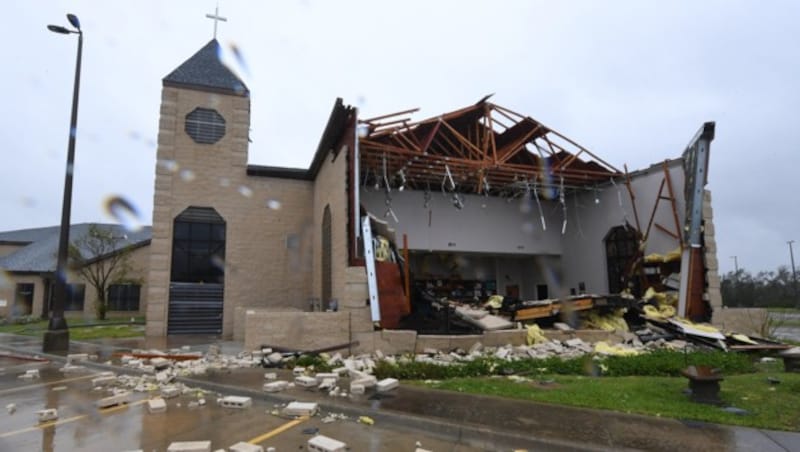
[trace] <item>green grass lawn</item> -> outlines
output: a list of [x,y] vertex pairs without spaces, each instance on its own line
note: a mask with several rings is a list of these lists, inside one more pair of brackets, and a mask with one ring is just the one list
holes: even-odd
[[[444,390],[490,395],[558,404],[585,407],[656,416],[780,430],[800,431],[800,375],[773,371],[764,371],[756,373],[726,377],[721,383],[721,399],[728,405],[749,411],[748,415],[739,415],[725,412],[719,407],[694,403],[683,392],[688,386],[687,379],[680,377],[592,377],[553,375],[537,376],[530,381],[516,382],[506,377],[459,378],[425,383],[417,381],[411,383]],[[768,383],[767,377],[777,377],[781,382],[775,385]],[[772,365],[771,370],[780,367]]]
[[[144,326],[135,324],[119,324],[130,320],[130,317],[122,318],[110,318],[103,321],[93,320],[85,320],[81,318],[67,318],[67,322],[70,328],[70,339],[81,340],[104,338],[117,338],[138,337],[144,335]],[[48,320],[38,320],[30,323],[10,324],[0,325],[0,333],[8,333],[32,336],[42,336],[48,325]],[[135,322],[143,322],[143,317],[134,317]],[[95,327],[94,324],[100,324]]]

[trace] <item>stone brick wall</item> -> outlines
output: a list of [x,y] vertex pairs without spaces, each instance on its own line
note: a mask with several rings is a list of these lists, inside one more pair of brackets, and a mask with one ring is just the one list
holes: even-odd
[[[309,285],[312,254],[311,228],[314,191],[310,181],[246,176],[250,111],[249,98],[173,87],[163,87],[159,129],[149,279],[146,335],[152,336],[166,335],[170,274],[173,219],[190,206],[213,207],[226,222],[225,286],[223,318],[223,336],[233,336],[235,307],[241,306],[305,308],[312,291]],[[215,144],[196,144],[184,131],[184,117],[197,107],[213,108],[226,119],[226,135]],[[298,240],[286,241],[291,236]]]
[[266,345],[289,348],[295,350],[311,350],[350,342],[349,320],[350,312],[286,312],[255,309],[245,311],[245,324],[246,336],[244,342],[245,349],[255,349],[262,345]]
[[713,219],[713,214],[712,199],[710,190],[705,190],[704,195],[703,211],[704,231],[704,262],[706,270],[706,286],[704,295],[704,299],[708,300],[714,312],[711,322],[716,322],[716,317],[717,311],[722,310],[721,282],[719,274],[716,242],[715,237],[715,229]]

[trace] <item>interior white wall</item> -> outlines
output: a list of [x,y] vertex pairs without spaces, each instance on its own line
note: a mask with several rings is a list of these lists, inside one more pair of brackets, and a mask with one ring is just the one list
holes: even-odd
[[[391,192],[392,201],[391,206],[399,221],[384,216],[386,209],[385,196],[382,191],[361,191],[361,201],[370,213],[386,221],[396,230],[399,241],[404,233],[408,235],[409,249],[434,251],[483,252],[497,254],[531,255],[536,254],[562,254],[562,240],[560,235],[561,213],[557,205],[549,201],[541,201],[548,229],[543,230],[535,202],[525,203],[518,199],[509,202],[501,198],[476,195],[463,195],[464,208],[459,210],[453,206],[450,195],[443,195],[441,191],[434,190],[431,194],[430,209],[424,208],[424,192],[407,190],[402,192],[395,190]],[[429,209],[431,214],[429,227]]]
[[[590,190],[567,197],[568,223],[563,239],[563,251],[562,258],[565,287],[578,289],[579,282],[585,282],[587,293],[608,293],[608,287],[606,257],[604,239],[611,228],[628,223],[635,227],[636,222],[629,192],[623,183],[618,182],[616,187],[607,183],[596,191]],[[635,196],[636,208],[642,232],[646,231],[649,219],[653,211],[664,174],[661,163],[631,174],[631,186]],[[675,197],[679,223],[682,228],[685,216],[684,188],[684,177],[681,160],[670,161],[669,169]],[[679,241],[653,226],[645,245],[645,255],[654,252],[663,254],[679,247]],[[661,200],[653,221],[670,230],[675,230],[675,222],[669,200]],[[668,196],[666,184],[662,196]],[[600,202],[595,204],[595,192]]]

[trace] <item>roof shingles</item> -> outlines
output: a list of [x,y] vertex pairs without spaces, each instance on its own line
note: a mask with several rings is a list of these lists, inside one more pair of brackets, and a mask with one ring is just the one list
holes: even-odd
[[220,61],[220,45],[216,38],[212,40],[163,79],[164,85],[178,86],[220,92],[242,96],[249,96],[249,90],[242,80]]
[[[60,229],[58,226],[40,228],[6,232],[0,232],[0,241],[30,242],[27,245],[5,256],[0,257],[0,270],[11,272],[54,272],[56,268]],[[134,232],[127,231],[123,226],[110,224],[96,224],[102,228],[111,228],[115,236],[124,236],[125,238],[118,243],[118,249],[126,248],[132,246],[140,246],[151,239],[151,227],[146,227]],[[93,223],[83,223],[70,226],[70,242],[85,235]]]

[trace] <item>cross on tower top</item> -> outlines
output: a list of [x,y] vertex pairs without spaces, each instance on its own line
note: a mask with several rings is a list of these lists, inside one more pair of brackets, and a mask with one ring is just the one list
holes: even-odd
[[219,17],[218,8],[218,4],[217,4],[214,14],[206,14],[206,17],[210,19],[214,20],[214,31],[213,35],[214,39],[216,39],[217,31],[217,25],[219,21],[226,22],[227,18],[220,16]]

